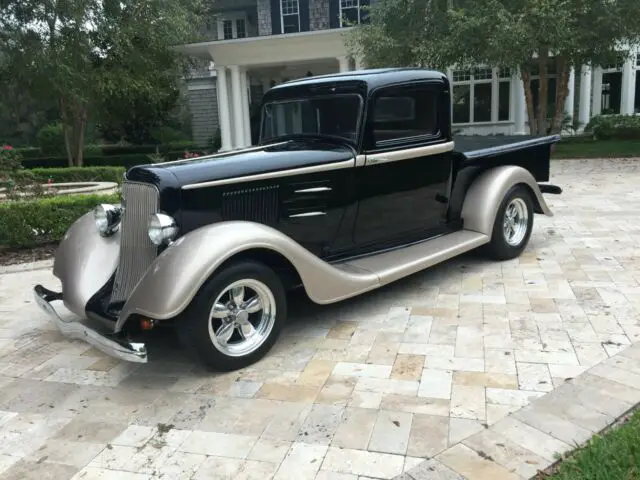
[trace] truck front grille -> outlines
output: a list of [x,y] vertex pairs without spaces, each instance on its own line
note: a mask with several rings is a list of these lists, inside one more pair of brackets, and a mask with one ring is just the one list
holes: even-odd
[[157,247],[150,241],[147,231],[149,216],[158,212],[159,193],[156,187],[148,184],[124,181],[122,188],[122,194],[124,206],[121,227],[121,240],[119,264],[116,272],[114,285],[111,297],[111,303],[116,303],[126,301],[139,281],[155,259],[157,255]]

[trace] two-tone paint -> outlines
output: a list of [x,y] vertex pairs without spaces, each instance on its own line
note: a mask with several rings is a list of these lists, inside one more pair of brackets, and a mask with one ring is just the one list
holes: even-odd
[[[55,260],[54,273],[64,282],[64,302],[76,314],[103,319],[114,334],[124,330],[134,314],[160,321],[179,317],[204,282],[228,261],[239,256],[257,258],[291,277],[291,286],[300,284],[312,300],[322,304],[335,302],[369,291],[489,242],[496,213],[505,193],[515,185],[524,185],[531,191],[537,213],[550,214],[537,182],[548,182],[550,148],[560,137],[474,140],[473,148],[463,148],[469,140],[452,138],[450,112],[450,85],[446,76],[438,72],[398,69],[343,74],[299,80],[271,89],[263,101],[353,92],[363,98],[358,133],[354,141],[302,135],[268,140],[255,147],[198,158],[134,167],[126,173],[126,181],[153,184],[159,192],[159,211],[175,218],[180,229],[179,238],[169,246],[164,246],[116,315],[102,311],[117,267],[119,252],[118,236],[102,239],[87,215],[78,220],[65,236]],[[407,140],[386,142],[381,148],[373,143],[370,123],[372,100],[383,90],[406,85],[426,85],[437,93],[440,102],[436,131]]]

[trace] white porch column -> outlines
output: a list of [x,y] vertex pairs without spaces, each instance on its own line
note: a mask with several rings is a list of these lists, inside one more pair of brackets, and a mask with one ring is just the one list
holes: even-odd
[[355,70],[361,70],[366,69],[366,66],[363,59],[359,56],[355,57]]
[[621,98],[621,114],[626,115],[634,114],[635,92],[635,79],[636,73],[635,68],[635,53],[625,60],[622,73]]
[[518,135],[522,135],[526,134],[526,128],[525,123],[527,115],[526,114],[526,103],[524,85],[520,73],[517,71],[512,77],[512,85],[513,93],[512,97],[514,112],[514,134]]
[[578,131],[582,132],[590,120],[591,116],[591,98],[592,76],[592,72],[590,66],[584,64],[581,69],[580,83],[579,108],[578,118],[579,124]]
[[241,90],[242,94],[243,118],[244,144],[243,146],[250,146],[251,144],[250,114],[250,110],[249,106],[250,102],[249,87],[249,82],[248,75],[247,71],[243,69],[241,72],[241,84],[242,88]]
[[221,137],[221,150],[228,150],[232,148],[231,125],[231,121],[228,97],[227,70],[224,66],[216,67],[217,79],[217,94],[219,118],[219,125]]
[[567,96],[565,100],[565,105],[564,109],[567,116],[568,114],[572,120],[574,115],[575,97],[575,68],[571,67],[570,69],[568,83],[568,92]]
[[244,124],[243,117],[242,94],[242,84],[239,66],[235,65],[229,67],[231,74],[231,88],[233,111],[233,128],[234,148],[241,148],[244,143]]
[[349,60],[347,56],[340,56],[342,57],[337,57],[337,59],[339,63],[339,72],[344,72],[349,71]]
[[593,84],[592,107],[592,116],[596,116],[601,114],[602,110],[602,90],[603,72],[602,67],[596,67],[593,71]]

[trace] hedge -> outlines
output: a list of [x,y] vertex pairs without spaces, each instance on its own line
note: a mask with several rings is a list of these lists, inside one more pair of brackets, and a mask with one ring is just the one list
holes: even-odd
[[[108,166],[118,166],[128,168],[138,165],[154,163],[149,157],[150,154],[109,155],[111,156],[90,156],[84,158],[84,165],[89,167]],[[32,157],[23,159],[22,164],[25,168],[33,169],[34,168],[62,168],[68,166],[68,161],[66,157]],[[166,156],[170,160],[174,160],[184,158],[185,150],[169,152]],[[200,150],[196,153],[202,153]]]
[[101,203],[119,203],[119,194],[111,194],[109,195],[79,195],[44,198],[35,200],[15,201],[0,203],[0,246],[16,248],[28,248],[61,240],[68,229],[77,219]]
[[[91,157],[110,156],[120,156],[136,154],[141,155],[146,155],[153,154],[157,151],[162,154],[199,150],[198,147],[191,141],[184,142],[175,142],[159,145],[152,144],[142,145],[87,145],[85,148],[85,156]],[[26,159],[40,158],[47,157],[39,147],[23,147],[15,149]]]
[[26,178],[32,179],[39,183],[47,183],[50,178],[53,183],[80,182],[93,182],[97,181],[106,182],[115,182],[120,185],[123,180],[123,176],[126,171],[125,167],[67,167],[65,168],[33,168],[28,170],[24,170],[13,175],[19,178],[23,171]]
[[640,139],[640,116],[632,115],[598,115],[590,120],[588,124],[585,128],[585,132],[592,133],[594,138],[600,140],[629,140]]

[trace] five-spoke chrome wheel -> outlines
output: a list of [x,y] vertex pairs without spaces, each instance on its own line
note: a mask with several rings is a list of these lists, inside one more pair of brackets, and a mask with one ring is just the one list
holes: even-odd
[[219,371],[229,371],[241,369],[258,361],[273,347],[286,321],[287,313],[286,290],[279,276],[267,265],[251,258],[229,263],[215,272],[201,287],[182,316],[182,321],[178,323],[180,337],[187,349],[197,355],[209,368]]
[[520,245],[526,236],[528,229],[529,217],[527,205],[522,198],[516,197],[510,201],[505,210],[503,221],[503,232],[506,242],[511,246],[516,247]]
[[523,185],[516,185],[507,192],[502,200],[495,217],[490,241],[484,248],[492,259],[501,261],[516,258],[523,252],[529,241],[533,225],[534,215],[534,199],[529,188]]
[[230,356],[243,356],[251,353],[260,347],[268,337],[274,325],[276,313],[276,306],[273,294],[265,284],[254,279],[243,279],[233,283],[224,289],[216,299],[210,312],[209,333],[212,342],[219,351]]

